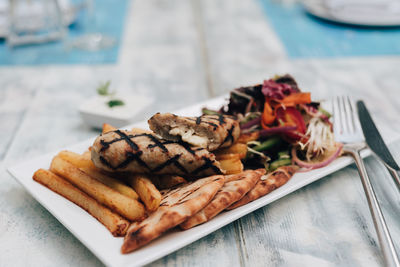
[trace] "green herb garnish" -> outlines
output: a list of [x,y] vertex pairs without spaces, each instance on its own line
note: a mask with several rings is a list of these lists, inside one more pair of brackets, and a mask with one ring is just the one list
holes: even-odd
[[121,100],[117,99],[111,99],[113,100],[109,100],[107,103],[107,105],[111,108],[117,106],[122,106],[126,104]]
[[319,107],[318,110],[323,114],[329,118],[332,116],[331,113],[330,113],[321,107]]
[[96,88],[98,94],[102,96],[106,96],[109,97],[110,100],[104,103],[107,105],[111,108],[115,107],[116,106],[121,106],[125,105],[124,101],[123,101],[119,99],[111,99],[115,94],[116,93],[115,91],[111,92],[110,89],[110,87],[111,81],[106,81],[108,82],[102,83],[100,84],[97,89]]
[[107,82],[100,84],[97,89],[97,93],[100,95],[105,96],[109,96],[114,94],[116,92],[110,92],[109,89],[111,83],[112,82],[108,81]]
[[205,108],[202,108],[202,113],[205,115],[222,115],[218,112],[210,109]]

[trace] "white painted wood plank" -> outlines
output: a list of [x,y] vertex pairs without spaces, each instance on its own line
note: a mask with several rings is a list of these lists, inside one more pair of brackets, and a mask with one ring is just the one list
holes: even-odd
[[203,21],[204,36],[205,40],[211,78],[212,87],[216,94],[221,94],[235,87],[254,81],[259,81],[263,79],[268,71],[276,71],[280,62],[286,58],[286,54],[279,40],[265,18],[260,5],[255,1],[245,1],[235,0],[231,1],[217,0],[208,0],[206,1],[199,1],[199,12]]
[[129,16],[126,24],[130,26],[125,31],[124,45],[122,47],[119,67],[121,72],[119,77],[123,80],[124,87],[130,88],[131,91],[146,94],[155,98],[154,106],[150,111],[171,111],[209,98],[206,82],[199,38],[193,13],[191,1],[177,1],[153,0],[151,1],[133,1],[131,16]]
[[[16,72],[11,69],[3,69],[0,73],[1,88],[0,91],[0,121],[2,128],[0,132],[0,161],[4,158],[14,136],[15,131],[17,131],[20,124],[27,109],[30,105],[30,101],[34,95],[40,83],[40,80],[37,76],[32,79],[21,78],[20,72]],[[34,71],[29,71],[33,75],[37,74],[40,72]]]
[[241,260],[241,251],[239,247],[239,243],[236,241],[237,235],[234,228],[230,225],[228,225],[186,247],[159,260],[149,265],[152,266],[205,266],[203,267],[211,266],[240,266]]

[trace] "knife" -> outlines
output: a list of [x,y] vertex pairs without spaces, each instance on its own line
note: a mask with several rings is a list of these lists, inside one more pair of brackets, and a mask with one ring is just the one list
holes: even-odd
[[360,124],[364,134],[366,142],[369,147],[375,154],[384,164],[393,178],[399,190],[400,190],[400,168],[392,156],[389,150],[383,140],[377,128],[370,115],[370,114],[363,101],[357,101],[357,106]]

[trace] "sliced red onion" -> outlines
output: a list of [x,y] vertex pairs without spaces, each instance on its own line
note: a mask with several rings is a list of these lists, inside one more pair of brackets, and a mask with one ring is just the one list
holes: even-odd
[[251,110],[251,108],[254,102],[254,100],[255,99],[251,98],[248,103],[245,110],[245,114],[248,114]]
[[334,160],[339,156],[342,150],[343,144],[339,144],[339,145],[336,151],[329,157],[325,160],[321,162],[313,163],[309,163],[305,161],[299,159],[297,155],[296,147],[293,147],[291,152],[292,156],[292,158],[297,165],[299,166],[310,170],[324,167],[331,163]]
[[273,127],[268,129],[264,129],[260,131],[260,136],[263,137],[274,134],[283,134],[288,133],[297,129],[297,126],[282,126],[278,127]]
[[255,125],[259,125],[261,121],[261,116],[257,118],[256,118],[245,123],[241,125],[240,126],[241,129],[246,129],[251,127]]
[[331,122],[329,121],[329,117],[324,114],[314,107],[306,104],[302,104],[300,105],[306,113],[312,117],[318,117],[320,118],[327,123],[331,125]]
[[259,125],[255,125],[251,126],[252,127],[246,129],[242,129],[241,132],[242,133],[244,134],[253,132],[258,131]]

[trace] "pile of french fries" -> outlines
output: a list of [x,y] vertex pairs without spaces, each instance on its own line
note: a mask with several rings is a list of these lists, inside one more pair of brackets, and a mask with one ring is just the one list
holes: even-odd
[[[34,173],[33,179],[81,207],[100,222],[115,236],[124,236],[131,222],[143,220],[148,214],[158,209],[162,196],[159,190],[170,188],[187,182],[183,177],[172,175],[124,174],[108,173],[97,168],[91,160],[90,151],[80,154],[69,151],[62,151],[52,159],[49,170],[40,169]],[[228,148],[219,150],[214,154],[228,175],[244,171],[241,161],[247,154],[247,144],[237,143]],[[108,124],[103,124],[103,134],[117,129]],[[149,132],[142,129],[135,128],[130,131],[135,134]]]

